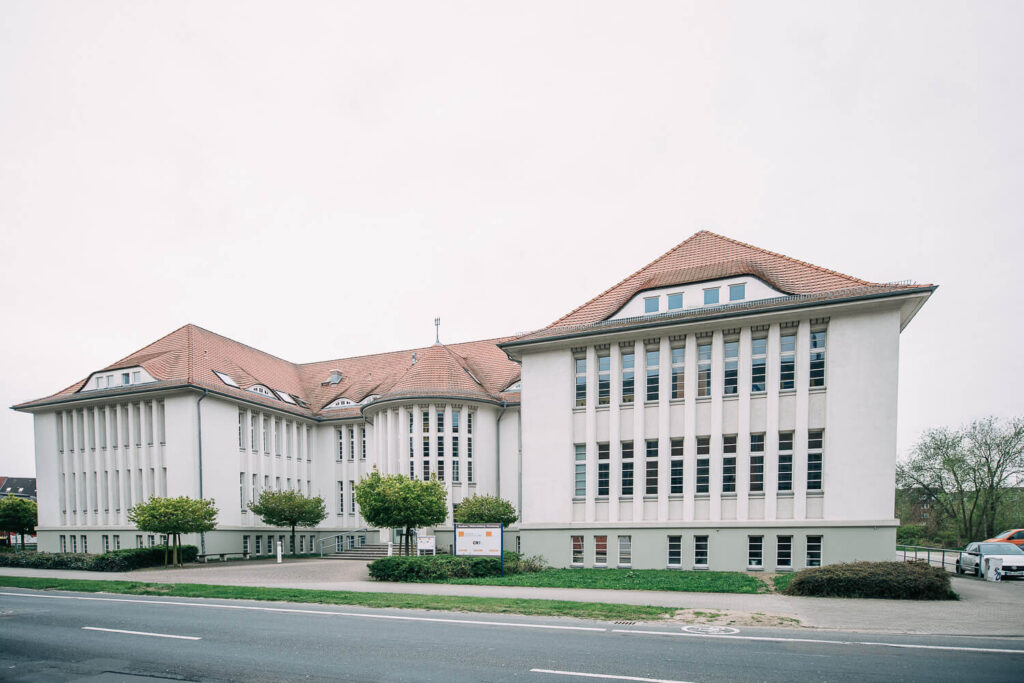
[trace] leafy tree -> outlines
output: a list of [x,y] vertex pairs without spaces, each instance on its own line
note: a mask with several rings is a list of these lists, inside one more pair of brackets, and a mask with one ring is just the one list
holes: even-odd
[[295,541],[295,530],[296,526],[307,527],[315,527],[327,517],[326,507],[322,497],[307,497],[294,490],[273,491],[264,489],[256,502],[249,502],[248,508],[270,526],[291,528],[291,547],[294,555]]
[[383,476],[375,468],[370,475],[363,478],[354,489],[361,516],[371,525],[384,528],[405,528],[405,554],[411,554],[411,536],[413,529],[444,523],[447,516],[447,494],[442,484],[433,478],[426,482],[408,478],[399,474]]
[[[213,499],[195,499],[185,496],[174,498],[151,497],[146,501],[135,505],[128,512],[128,520],[140,530],[165,535],[171,540],[173,547],[173,564],[179,564],[180,534],[210,532],[216,527],[218,510]],[[168,548],[165,544],[165,567],[168,559]]]
[[25,535],[34,534],[38,518],[36,502],[29,499],[8,495],[0,500],[0,530],[21,534],[21,549],[24,550],[25,544]]
[[511,502],[496,496],[480,495],[474,495],[462,501],[454,515],[456,523],[473,524],[500,523],[507,527],[518,521],[518,514]]
[[990,537],[999,531],[996,525],[1011,494],[1024,478],[1024,418],[1011,419],[1005,423],[990,417],[957,429],[943,428],[928,430],[917,444],[909,461],[897,464],[896,481],[899,488],[920,490],[932,504],[932,508],[952,523],[961,542],[968,542]]

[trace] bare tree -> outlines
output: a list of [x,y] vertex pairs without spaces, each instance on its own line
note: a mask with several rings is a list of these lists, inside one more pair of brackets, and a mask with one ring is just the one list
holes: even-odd
[[940,428],[926,431],[914,448],[911,459],[897,465],[897,484],[900,488],[921,490],[944,517],[954,524],[961,541],[968,542],[993,536],[997,531],[995,524],[1001,506],[1008,492],[1024,478],[1024,418],[1016,418],[1003,422],[992,416],[958,429]]

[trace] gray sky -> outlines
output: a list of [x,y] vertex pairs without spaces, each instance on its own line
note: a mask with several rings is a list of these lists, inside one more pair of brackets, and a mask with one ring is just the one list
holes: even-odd
[[[50,2],[9,0],[0,7],[0,318],[0,405],[49,395],[189,321],[299,363],[432,343],[434,315],[442,316],[442,339],[453,343],[542,327],[703,227],[863,278],[879,281],[910,279],[942,286],[902,336],[899,448],[906,452],[923,429],[984,416],[1024,414],[1016,382],[1021,378],[1021,194],[1024,167],[1022,2],[712,3],[559,2],[463,3]],[[33,475],[32,417],[6,410],[0,413],[0,474]]]

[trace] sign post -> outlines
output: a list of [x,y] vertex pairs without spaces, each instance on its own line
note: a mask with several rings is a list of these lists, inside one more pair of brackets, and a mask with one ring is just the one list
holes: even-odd
[[480,557],[499,557],[502,577],[504,575],[503,560],[503,524],[453,524],[454,535],[453,554],[457,556]]

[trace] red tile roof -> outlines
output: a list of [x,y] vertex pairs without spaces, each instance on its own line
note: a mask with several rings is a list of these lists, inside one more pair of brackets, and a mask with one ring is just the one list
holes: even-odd
[[[415,349],[304,364],[295,364],[194,325],[188,324],[97,372],[140,365],[156,379],[156,383],[88,392],[88,396],[118,395],[142,389],[187,385],[214,390],[271,406],[278,409],[310,416],[339,417],[359,416],[359,405],[324,411],[324,407],[341,397],[358,403],[368,396],[377,395],[379,400],[405,397],[432,396],[495,401],[510,400],[501,392],[519,376],[520,367],[495,345],[512,338],[502,338],[448,345],[441,344]],[[27,408],[68,398],[76,394],[86,383],[88,377],[53,395],[14,407]],[[256,383],[289,394],[301,403],[293,405],[246,390]],[[229,375],[241,388],[231,387],[220,380],[213,371]],[[342,379],[336,385],[327,381],[332,370],[341,371]]]
[[[623,280],[544,328],[518,337],[514,343],[572,335],[595,328],[608,329],[636,324],[636,320],[612,321],[608,319],[637,294],[645,290],[751,274],[794,299],[808,303],[852,296],[876,295],[932,286],[928,285],[885,284],[870,282],[795,259],[707,231],[700,231]],[[769,308],[793,304],[792,300],[779,298],[710,308],[690,309],[668,315],[645,316],[644,320],[653,322],[664,318],[679,319],[704,317],[712,313]]]

